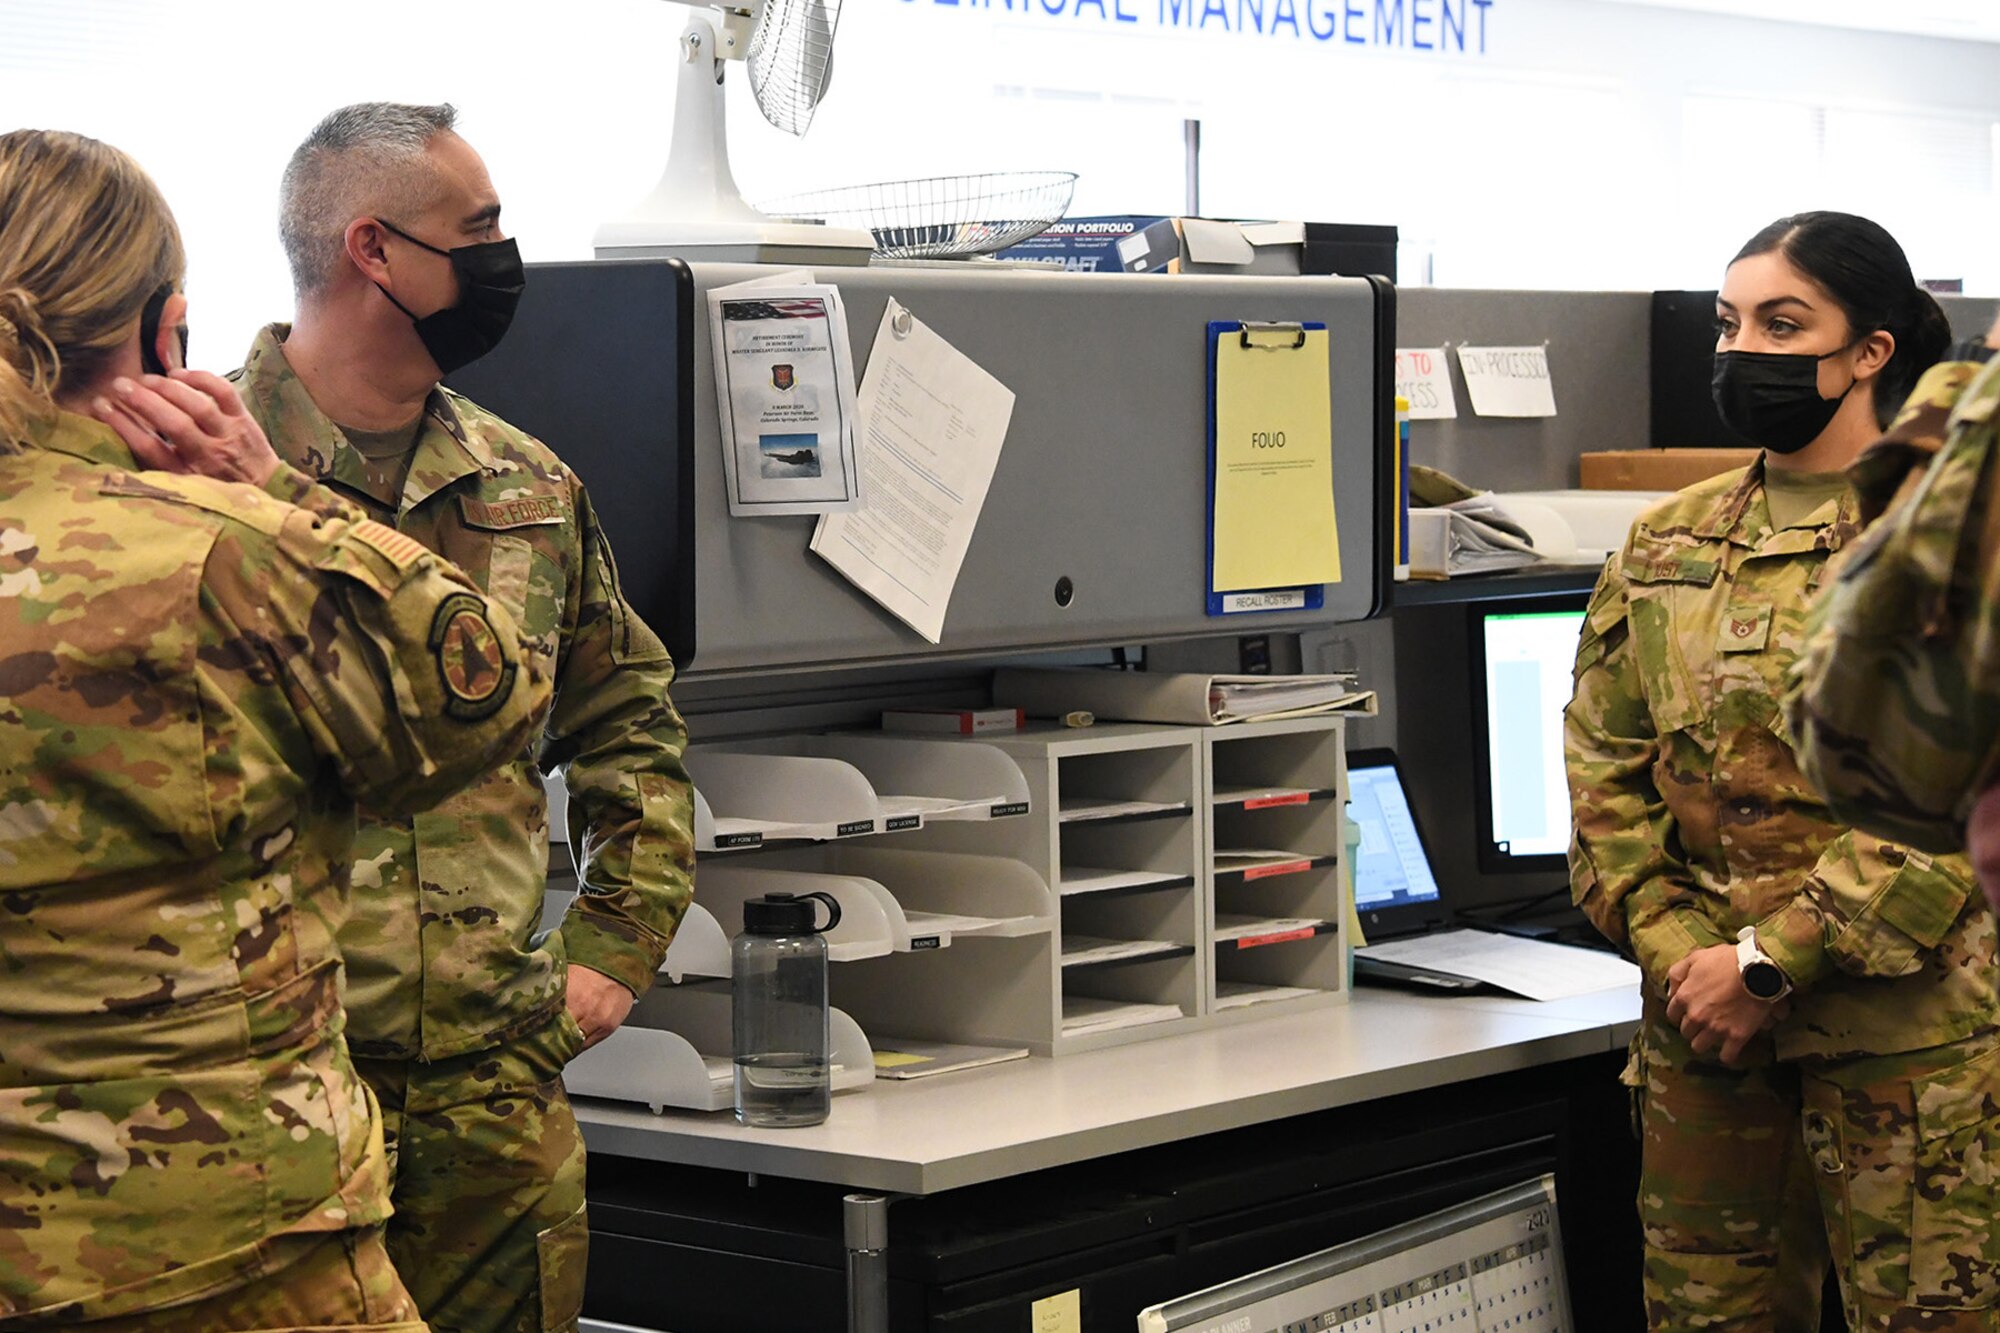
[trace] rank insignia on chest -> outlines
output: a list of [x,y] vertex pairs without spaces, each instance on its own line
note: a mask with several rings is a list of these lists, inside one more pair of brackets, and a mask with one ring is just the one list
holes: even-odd
[[1761,651],[1768,642],[1771,615],[1770,606],[1747,608],[1731,608],[1724,616],[1718,637],[1718,649],[1723,652],[1742,652]]
[[446,696],[446,714],[462,721],[476,721],[491,715],[504,704],[513,687],[517,666],[509,660],[479,598],[467,593],[456,593],[446,599],[436,611],[428,639]]

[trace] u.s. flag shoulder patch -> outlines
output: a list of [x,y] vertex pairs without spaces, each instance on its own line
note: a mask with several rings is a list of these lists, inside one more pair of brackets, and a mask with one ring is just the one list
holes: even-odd
[[427,554],[426,548],[412,537],[373,520],[363,520],[353,528],[353,537],[385,557],[400,572],[406,572]]

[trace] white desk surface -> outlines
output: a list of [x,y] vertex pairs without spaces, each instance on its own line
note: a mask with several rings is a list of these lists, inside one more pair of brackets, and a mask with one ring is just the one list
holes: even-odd
[[866,1091],[836,1094],[828,1122],[803,1129],[749,1129],[728,1114],[669,1111],[662,1116],[628,1104],[580,1098],[576,1108],[591,1152],[909,1194],[927,1194],[1257,1123],[1622,1048],[1638,1024],[1638,991],[1616,990],[1547,1004],[1498,996],[1434,996],[1361,989],[1348,1004],[1050,1059],[1030,1059],[903,1082],[879,1080]]

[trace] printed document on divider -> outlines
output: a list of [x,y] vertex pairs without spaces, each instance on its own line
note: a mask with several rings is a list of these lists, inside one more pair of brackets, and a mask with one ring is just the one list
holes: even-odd
[[994,473],[1016,399],[1014,393],[891,298],[883,315],[860,389],[858,407],[863,500],[857,509],[822,516],[809,548],[931,643],[940,643],[947,607]]

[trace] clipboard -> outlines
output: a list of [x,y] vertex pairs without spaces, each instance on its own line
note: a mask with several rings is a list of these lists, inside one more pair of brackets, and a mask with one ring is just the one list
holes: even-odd
[[[1238,348],[1276,357],[1313,356],[1314,348],[1319,350],[1317,365],[1309,360],[1300,367],[1304,374],[1331,377],[1324,356],[1324,338],[1311,339],[1308,334],[1325,334],[1326,325],[1314,322],[1261,323],[1252,321],[1226,320],[1208,322],[1206,331],[1207,435],[1207,498],[1205,592],[1207,614],[1217,616],[1321,609],[1324,604],[1325,582],[1305,582],[1267,587],[1216,588],[1220,397],[1219,390],[1221,355],[1225,339],[1236,339]],[[1332,560],[1335,582],[1339,577],[1336,527],[1332,518],[1330,411],[1327,419],[1328,530],[1333,540]],[[1314,386],[1330,393],[1330,386]]]

